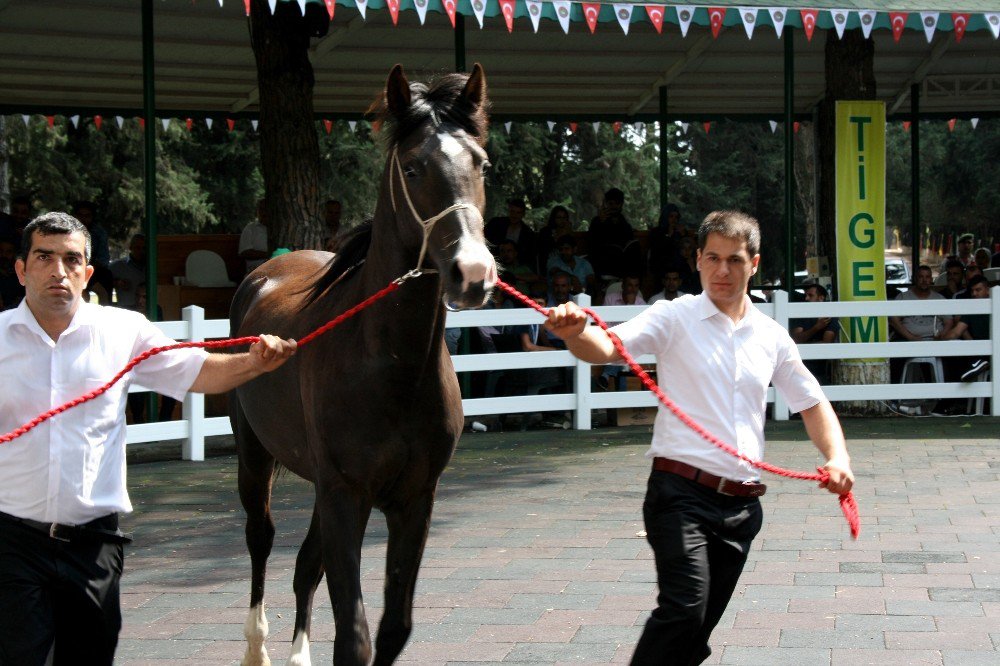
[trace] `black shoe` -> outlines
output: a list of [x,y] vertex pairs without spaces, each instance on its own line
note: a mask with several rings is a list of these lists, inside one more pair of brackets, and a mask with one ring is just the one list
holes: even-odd
[[981,373],[989,368],[989,360],[979,359],[974,362],[970,368],[961,375],[961,381],[966,382],[971,382]]
[[607,376],[601,375],[597,379],[597,384],[600,389],[605,392],[609,390],[609,380]]

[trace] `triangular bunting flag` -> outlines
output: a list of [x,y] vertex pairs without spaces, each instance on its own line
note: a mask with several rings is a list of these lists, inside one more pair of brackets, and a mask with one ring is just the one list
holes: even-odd
[[512,125],[512,121],[506,121],[504,124],[505,131],[509,136],[511,129]]
[[47,116],[46,117],[46,121],[49,128],[53,128],[54,127],[55,117],[51,115]]
[[625,34],[628,34],[634,5],[630,4],[613,4],[613,8],[617,19]]
[[398,24],[398,18],[400,2],[399,0],[386,0],[386,4],[390,12],[391,19],[394,26]]
[[979,121],[979,117],[974,117],[969,120],[974,131],[977,127]]
[[300,8],[301,15],[304,16],[306,11],[305,6],[306,0],[297,0],[297,2]]
[[818,14],[818,9],[804,9],[800,11],[803,29],[807,37],[807,41],[811,41],[816,25]]
[[115,119],[117,125],[119,129],[122,129],[124,120],[122,116],[116,116]]
[[582,3],[582,7],[585,19],[592,34],[595,32],[601,7],[600,3]]
[[206,117],[205,120],[206,125],[209,130],[211,130],[213,125],[214,120],[210,117]]
[[622,125],[623,124],[619,121],[615,121],[612,126],[614,134],[615,133],[616,134],[620,133]]
[[547,125],[550,132],[553,130],[555,123],[552,121],[547,121]]
[[661,5],[646,5],[645,8],[649,19],[658,33],[658,34],[662,34],[662,27],[664,16],[665,6]]
[[484,15],[486,7],[485,4],[485,0],[472,0],[472,5],[473,11],[479,23],[480,29],[483,29],[484,25]]
[[334,17],[336,4],[336,0],[324,0],[330,20],[332,21]]
[[903,121],[902,124],[904,131],[909,132],[911,127],[911,121]]
[[30,116],[26,114],[22,114],[21,116],[23,122],[25,126],[28,126],[30,121]]
[[682,34],[682,37],[686,37],[690,25],[692,21],[695,10],[695,6],[677,6],[676,11],[678,16],[678,20]]
[[516,12],[515,0],[499,0],[499,4],[509,33],[513,32],[513,25],[515,10]]
[[740,14],[748,39],[752,39],[752,35],[755,27],[758,12],[758,8],[746,7],[739,7],[738,10]]
[[641,121],[637,121],[633,124],[633,128],[636,133],[642,132],[645,128],[645,124]]
[[984,13],[984,17],[993,34],[995,39],[1000,37],[1000,13]]
[[526,0],[526,5],[527,11],[531,20],[534,32],[538,33],[539,23],[543,7],[541,0]]
[[333,124],[332,120],[327,119],[323,119],[322,123],[328,136],[331,133]]
[[357,122],[358,121],[353,120],[349,120],[348,122],[349,128],[350,128],[352,132],[356,132]]
[[964,35],[970,16],[968,13],[952,13],[952,17],[956,42],[956,43],[960,43]]
[[775,133],[778,125],[777,121],[771,120],[770,119],[769,124],[772,134]]
[[426,17],[428,6],[428,0],[414,0],[414,5],[416,9],[418,16],[419,21],[421,25],[424,25]]
[[259,123],[259,119],[251,119],[251,124],[253,131],[257,131]]
[[947,121],[947,125],[949,130],[949,132],[953,132],[955,128],[957,120],[956,118],[952,118]]
[[890,12],[889,14],[892,31],[893,33],[894,41],[898,43],[903,33],[907,16],[907,12]]
[[553,0],[552,4],[560,24],[564,31],[564,33],[568,33],[570,21],[570,17],[571,3],[567,0]]
[[932,41],[934,33],[936,29],[939,16],[939,12],[920,12],[921,19],[922,23],[928,43]]
[[445,8],[447,14],[454,30],[456,23],[455,14],[456,16],[456,0],[443,0],[443,4]]
[[778,8],[771,8],[768,10],[778,38],[780,39],[782,35],[784,23],[787,15],[787,9],[783,7]]
[[167,131],[169,127],[170,123],[170,118],[161,118],[161,124],[164,131]]
[[[273,15],[276,10],[276,6],[277,0],[268,0],[268,3],[269,9],[272,15]],[[249,15],[249,3],[247,4],[248,8],[247,14]]]
[[250,16],[250,6],[251,0],[244,0],[244,3],[246,16]]
[[848,10],[838,9],[831,9],[830,12],[838,37],[838,38],[842,39],[848,18],[850,13]]
[[226,121],[227,127],[229,132],[232,132],[234,128],[235,124],[235,120],[233,119],[227,119]]
[[99,115],[94,115],[93,120],[94,124],[97,130],[100,130],[102,126],[103,122],[103,118]]
[[188,117],[185,121],[185,124],[186,128],[189,132],[192,130],[193,126],[193,119]]
[[144,117],[139,117],[138,120],[139,125],[142,130],[146,129],[145,128],[145,121]]
[[598,134],[600,126],[600,122],[596,121],[592,123],[593,130],[595,135]]
[[863,36],[867,39],[869,38],[877,15],[876,10],[859,10],[858,12]]
[[686,122],[682,122],[680,123],[682,131],[685,135],[688,131],[690,124]]
[[78,128],[80,116],[78,115],[74,115],[70,117],[70,120],[74,128]]
[[708,7],[707,9],[709,14],[710,26],[712,32],[713,38],[717,38],[723,24],[727,9],[724,7]]
[[223,0],[218,0],[219,2],[220,7],[223,7]]
[[706,134],[710,133],[712,123],[710,122],[704,122],[703,124],[703,128]]
[[801,123],[797,121],[793,121],[793,133],[796,134],[798,133],[800,129]]
[[572,133],[576,133],[578,129],[578,123],[574,122],[570,122],[568,125],[571,132]]
[[361,15],[363,20],[366,19],[366,12],[367,4],[368,0],[355,0],[358,9]]

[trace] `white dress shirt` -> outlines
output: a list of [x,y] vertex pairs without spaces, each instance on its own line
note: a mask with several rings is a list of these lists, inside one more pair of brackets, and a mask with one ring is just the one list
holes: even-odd
[[[125,441],[125,395],[131,381],[180,400],[198,376],[207,353],[199,349],[181,349],[156,355],[141,363],[103,395],[55,416],[15,440],[0,445],[0,511],[22,518],[78,525],[110,513],[132,511],[126,488]],[[110,381],[132,358],[151,348],[175,343],[140,314],[122,309],[82,303],[70,324],[56,343],[44,332],[23,300],[18,308],[0,313],[0,370],[3,387],[0,393],[0,433],[7,433],[40,415]]]
[[[768,384],[772,383],[782,394],[794,412],[814,406],[824,398],[821,387],[802,362],[796,346],[785,329],[759,311],[746,298],[746,315],[737,323],[717,308],[706,294],[684,296],[671,301],[658,301],[638,316],[611,329],[632,355],[656,354],[658,385],[683,411],[708,431],[752,460],[761,460],[765,449],[763,432]],[[664,457],[681,461],[716,475],[739,481],[757,480],[761,477],[758,470],[705,440],[660,404],[655,422],[652,443],[646,457]]]

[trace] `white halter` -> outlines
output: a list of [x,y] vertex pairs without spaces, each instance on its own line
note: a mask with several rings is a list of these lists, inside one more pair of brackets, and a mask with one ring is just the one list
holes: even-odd
[[[435,224],[445,216],[457,210],[464,209],[472,210],[482,222],[482,215],[477,206],[467,202],[459,202],[452,205],[432,217],[422,219],[416,209],[409,194],[398,155],[398,150],[394,146],[391,158],[392,165],[395,169],[401,183],[402,190],[411,213],[421,227],[423,234],[422,244],[416,268],[410,273],[437,273],[437,269],[423,269],[422,266],[426,253],[430,234]],[[394,175],[390,173],[390,193],[393,212],[398,212],[394,190]]]

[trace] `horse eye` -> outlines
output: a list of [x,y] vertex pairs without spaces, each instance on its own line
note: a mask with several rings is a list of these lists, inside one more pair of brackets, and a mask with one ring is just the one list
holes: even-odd
[[482,165],[481,166],[481,176],[485,176],[488,172],[491,169],[492,165],[489,161],[484,161]]
[[415,178],[417,175],[417,170],[412,166],[405,166],[403,169],[404,175],[408,178]]

